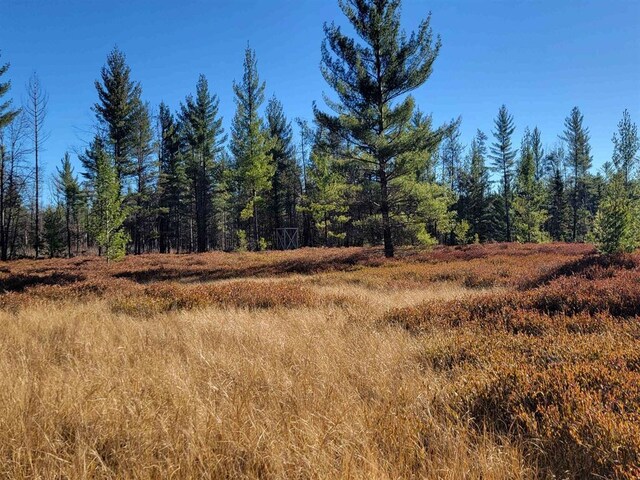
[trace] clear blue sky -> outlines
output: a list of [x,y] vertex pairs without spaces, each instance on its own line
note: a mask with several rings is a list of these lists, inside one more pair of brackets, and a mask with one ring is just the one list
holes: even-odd
[[[275,93],[281,100],[289,117],[311,118],[311,104],[315,100],[322,104],[322,91],[330,92],[319,71],[323,21],[346,24],[335,0],[137,1],[133,0],[0,0],[0,38],[1,62],[10,61],[14,98],[19,102],[30,74],[36,70],[50,97],[47,128],[51,135],[46,145],[45,166],[49,176],[66,150],[80,149],[90,138],[94,117],[90,109],[97,97],[94,84],[108,52],[116,44],[126,53],[134,79],[141,81],[144,99],[156,106],[162,99],[175,110],[186,94],[193,92],[199,72],[207,76],[211,89],[218,94],[227,131],[234,111],[232,80],[241,78],[243,51],[248,41],[257,52],[259,72],[267,84],[268,96]],[[563,121],[574,105],[580,106],[591,132],[595,165],[610,159],[612,134],[624,108],[628,108],[634,121],[640,124],[640,0],[533,0],[404,0],[403,23],[410,30],[431,10],[433,30],[441,35],[443,46],[431,79],[414,94],[423,111],[432,113],[437,123],[462,115],[463,142],[467,145],[478,127],[489,133],[500,104],[505,103],[516,119],[516,145],[525,126],[540,126],[544,143],[552,147],[562,130]]]

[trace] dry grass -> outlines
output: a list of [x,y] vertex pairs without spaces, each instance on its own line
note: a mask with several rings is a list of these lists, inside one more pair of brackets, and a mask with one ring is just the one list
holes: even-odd
[[553,478],[635,477],[639,474],[640,332],[635,304],[640,287],[637,257],[605,263],[584,246],[493,246],[420,252],[407,250],[395,261],[381,260],[378,251],[357,249],[238,255],[142,256],[109,267],[97,259],[11,262],[0,274],[0,372],[0,478]]

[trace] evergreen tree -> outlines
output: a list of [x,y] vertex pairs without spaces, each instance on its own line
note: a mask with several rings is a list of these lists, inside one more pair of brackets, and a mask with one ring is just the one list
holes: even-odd
[[452,128],[445,136],[441,146],[440,155],[440,160],[442,164],[442,170],[441,183],[449,187],[454,192],[458,192],[459,188],[459,182],[461,175],[462,153],[464,148],[460,142],[461,133],[456,123],[455,128]]
[[640,150],[640,139],[638,136],[637,126],[632,122],[629,112],[625,109],[623,116],[618,125],[618,132],[614,134],[612,140],[614,144],[613,161],[614,165],[622,174],[624,185],[628,187],[637,167],[638,159],[638,153]]
[[519,241],[530,242],[541,242],[544,238],[542,227],[546,219],[546,212],[543,207],[544,200],[542,186],[536,179],[536,163],[533,149],[530,144],[524,142],[520,161],[517,169],[516,186],[516,195],[514,200],[515,224],[516,236]]
[[334,240],[342,241],[346,238],[345,225],[348,221],[348,198],[351,187],[346,183],[344,178],[335,167],[336,160],[326,153],[314,152],[311,157],[311,164],[308,172],[309,176],[310,189],[304,199],[301,211],[309,212],[313,219],[316,227],[322,238],[324,246],[332,246]]
[[107,261],[118,260],[124,257],[129,237],[122,228],[127,215],[120,193],[120,186],[115,165],[106,153],[100,155],[97,159],[93,201],[91,206],[90,229],[100,249],[104,251]]
[[550,190],[548,208],[548,216],[546,228],[551,238],[555,241],[564,241],[566,236],[567,216],[567,203],[565,193],[565,182],[560,168],[556,167],[553,175],[550,181]]
[[168,253],[173,246],[176,252],[180,252],[182,237],[182,229],[185,212],[184,205],[185,192],[187,188],[187,181],[185,167],[181,152],[180,139],[176,122],[167,105],[161,102],[159,109],[159,151],[158,155],[159,165],[158,192],[158,215],[159,249],[161,253]]
[[287,120],[283,111],[282,105],[274,96],[269,100],[266,110],[266,121],[273,145],[270,153],[273,159],[275,166],[270,198],[270,208],[273,218],[273,228],[277,229],[284,226],[291,227],[296,226],[296,208],[301,189],[300,180],[300,172],[296,162],[295,149],[293,143],[293,133],[291,125]]
[[511,220],[512,200],[512,187],[514,172],[516,152],[512,147],[512,142],[511,137],[515,129],[513,118],[509,113],[505,105],[502,105],[495,121],[495,129],[493,133],[495,140],[491,147],[491,157],[493,161],[493,170],[500,175],[500,181],[501,193],[503,197],[504,207],[505,239],[509,242],[513,240]]
[[100,101],[93,106],[99,123],[106,129],[105,139],[110,149],[110,153],[114,159],[117,176],[121,190],[124,186],[124,180],[134,172],[134,167],[132,161],[132,152],[135,136],[134,130],[136,110],[142,105],[140,101],[141,89],[140,85],[132,80],[130,68],[127,64],[125,54],[116,47],[107,56],[106,64],[101,71],[101,81],[96,80],[95,85]]
[[15,198],[13,177],[11,169],[7,169],[7,163],[12,163],[8,158],[10,154],[5,143],[5,129],[14,122],[20,113],[20,109],[12,109],[12,100],[3,98],[9,93],[11,86],[11,81],[2,81],[3,76],[7,73],[10,65],[8,63],[0,64],[0,260],[5,261],[8,259],[8,255],[10,239],[10,226],[7,222],[8,218],[8,211],[16,201],[11,201]]
[[236,111],[233,121],[231,142],[230,149],[235,159],[240,191],[240,200],[242,208],[240,215],[241,221],[250,221],[252,247],[256,250],[260,249],[262,244],[259,219],[260,211],[264,208],[266,196],[272,188],[272,182],[276,169],[271,152],[274,146],[263,126],[258,110],[264,101],[265,83],[260,81],[257,69],[257,60],[254,51],[248,47],[245,52],[243,80],[239,83],[234,82],[233,88],[235,95]]
[[205,75],[200,75],[196,87],[196,95],[194,99],[190,94],[181,106],[180,121],[184,143],[188,146],[186,172],[191,182],[191,186],[196,224],[197,252],[208,251],[210,244],[210,227],[214,169],[216,158],[220,153],[226,140],[222,126],[222,119],[219,115],[219,101],[217,95],[210,93]]
[[586,182],[588,171],[591,166],[591,159],[588,130],[583,124],[583,116],[578,107],[574,107],[569,115],[565,120],[565,129],[562,139],[567,143],[567,154],[565,158],[572,183],[570,206],[572,215],[571,230],[571,239],[574,243],[586,235],[588,212],[586,208],[587,186]]
[[72,252],[72,221],[78,223],[78,211],[81,199],[81,192],[77,177],[74,175],[69,154],[66,153],[57,172],[57,177],[55,180],[55,187],[61,199],[64,210],[64,216],[66,239],[67,253],[67,257],[71,258]]
[[135,107],[132,119],[132,147],[131,151],[135,184],[135,192],[132,199],[133,203],[130,230],[132,234],[134,254],[139,254],[143,252],[148,241],[152,211],[151,200],[154,176],[152,155],[154,151],[153,138],[149,105],[141,103]]
[[466,219],[470,226],[470,233],[472,237],[477,237],[479,241],[485,241],[487,237],[487,223],[488,203],[487,199],[489,187],[489,183],[488,172],[485,163],[487,137],[482,131],[478,130],[474,139],[471,145],[469,172],[466,179],[465,186],[467,200]]
[[412,173],[407,164],[407,157],[416,153],[435,149],[443,136],[451,127],[442,127],[433,133],[424,122],[419,128],[410,128],[415,109],[414,99],[408,93],[423,85],[429,77],[440,48],[439,38],[434,42],[429,17],[420,23],[417,33],[407,36],[400,28],[400,0],[367,0],[355,1],[339,0],[339,6],[360,38],[361,43],[347,36],[334,24],[324,24],[325,40],[322,45],[322,74],[339,98],[338,103],[327,99],[327,104],[337,115],[333,115],[314,109],[316,122],[347,141],[355,150],[349,152],[348,158],[357,162],[379,186],[375,203],[382,220],[381,227],[386,257],[394,256],[394,244],[391,219],[390,184],[392,180]]
[[630,196],[625,184],[627,170],[624,169],[624,165],[620,164],[620,169],[612,175],[605,189],[605,193],[595,218],[594,227],[595,242],[601,252],[611,254],[632,252],[640,246],[640,210],[637,200]]
[[64,231],[64,209],[60,206],[48,206],[43,213],[43,238],[45,247],[50,258],[51,258],[61,255],[65,248]]

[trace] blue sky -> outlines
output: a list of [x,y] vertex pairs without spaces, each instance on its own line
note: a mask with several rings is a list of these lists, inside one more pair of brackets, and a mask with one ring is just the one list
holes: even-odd
[[[185,95],[194,91],[199,73],[206,74],[211,89],[219,95],[221,111],[227,131],[234,111],[232,80],[241,78],[243,51],[248,41],[257,52],[259,72],[267,84],[267,95],[278,95],[290,119],[301,117],[311,119],[311,102],[322,103],[322,92],[331,93],[318,71],[324,20],[346,25],[335,0],[136,1],[52,0],[0,0],[0,62],[10,62],[14,99],[21,101],[29,75],[36,70],[50,98],[47,126],[50,136],[45,147],[45,168],[50,175],[66,150],[75,151],[90,140],[94,116],[90,109],[97,97],[94,84],[108,52],[116,44],[126,53],[134,79],[141,82],[144,98],[154,106],[163,100],[175,110]],[[594,162],[598,166],[611,157],[611,137],[625,107],[636,123],[640,121],[640,0],[531,0],[404,0],[403,25],[410,31],[431,9],[433,30],[441,35],[443,46],[431,79],[414,94],[421,109],[432,113],[437,124],[462,115],[463,142],[467,145],[478,127],[489,133],[500,104],[505,103],[516,119],[516,146],[525,126],[538,126],[548,147],[557,142],[564,120],[574,105],[579,106],[591,131]]]

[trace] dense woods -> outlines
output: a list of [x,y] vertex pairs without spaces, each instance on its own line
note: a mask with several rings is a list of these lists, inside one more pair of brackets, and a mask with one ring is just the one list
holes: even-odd
[[313,105],[313,122],[288,118],[278,97],[268,97],[268,83],[261,78],[255,50],[246,47],[243,77],[233,84],[236,110],[229,133],[223,130],[218,97],[202,74],[180,105],[149,105],[123,51],[113,48],[95,82],[96,102],[91,108],[96,116],[95,134],[78,158],[79,172],[69,154],[59,160],[54,178],[44,179],[51,194],[43,197],[42,146],[46,141],[47,88],[33,76],[22,108],[12,100],[9,63],[0,63],[0,259],[5,260],[27,256],[72,256],[95,251],[112,260],[130,254],[278,249],[294,246],[347,246],[384,245],[385,256],[393,256],[395,245],[460,244],[486,242],[594,241],[606,253],[634,250],[640,242],[639,141],[637,127],[626,110],[613,132],[611,160],[594,172],[588,124],[578,107],[568,112],[563,132],[541,132],[537,127],[525,128],[523,138],[513,138],[517,122],[505,105],[498,106],[493,131],[478,132],[469,146],[461,145],[460,119],[438,126],[420,109],[411,93],[426,84],[439,55],[440,39],[431,29],[429,16],[409,36],[402,33],[399,0],[340,2],[343,13],[358,36],[351,38],[334,23],[325,24],[325,39],[321,47],[321,72],[331,90],[323,105]]

